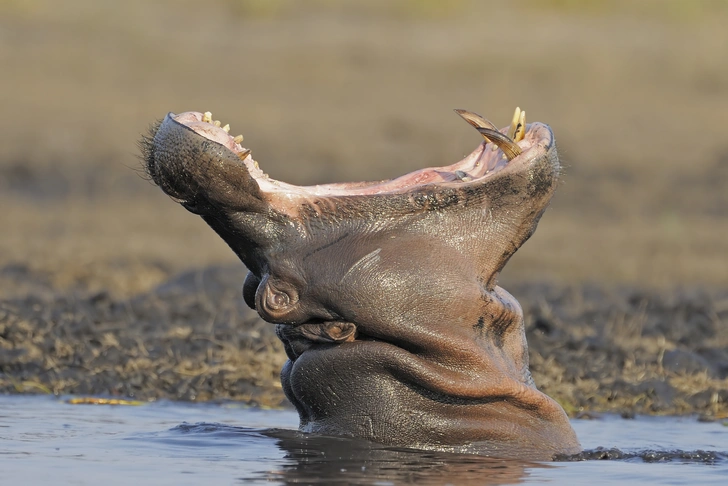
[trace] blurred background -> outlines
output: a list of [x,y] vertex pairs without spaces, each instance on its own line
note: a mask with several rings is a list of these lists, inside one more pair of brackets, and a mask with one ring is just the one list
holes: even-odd
[[[480,143],[479,135],[451,111],[456,107],[479,112],[501,127],[508,124],[516,105],[527,111],[527,120],[545,122],[553,127],[565,168],[563,182],[535,235],[515,256],[502,275],[501,283],[529,280],[578,284],[588,282],[663,287],[690,285],[725,287],[728,282],[728,59],[728,1],[628,1],[524,0],[517,2],[409,0],[209,0],[205,1],[1,0],[0,5],[0,93],[3,116],[0,123],[0,291],[6,296],[27,291],[23,285],[44,285],[52,289],[103,290],[126,296],[145,291],[182,270],[237,262],[233,254],[203,222],[168,199],[141,175],[136,142],[152,122],[170,111],[208,111],[246,137],[244,144],[272,177],[298,184],[391,178],[421,167],[454,163]],[[18,274],[33,276],[21,285]]]

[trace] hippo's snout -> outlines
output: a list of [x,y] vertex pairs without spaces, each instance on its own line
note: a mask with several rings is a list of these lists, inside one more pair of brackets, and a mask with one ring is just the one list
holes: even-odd
[[197,208],[196,212],[204,212],[206,207],[215,205],[226,208],[253,208],[260,203],[260,190],[250,171],[262,173],[253,163],[249,151],[241,147],[238,140],[242,141],[242,136],[232,138],[225,130],[205,121],[205,114],[187,112],[180,115],[168,114],[159,124],[152,128],[152,133],[142,141],[146,170],[153,181],[172,197],[190,209]]

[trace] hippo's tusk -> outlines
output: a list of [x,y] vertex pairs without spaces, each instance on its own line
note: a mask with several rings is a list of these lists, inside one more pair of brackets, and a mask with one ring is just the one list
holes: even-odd
[[509,161],[516,157],[522,153],[521,149],[512,139],[498,131],[487,128],[477,128],[478,132],[484,137],[500,149],[501,149]]
[[507,133],[507,136],[517,142],[523,139],[525,135],[525,111],[522,111],[518,106],[515,110],[511,125],[510,126]]
[[455,109],[454,111],[473,127],[477,128],[489,128],[496,131],[498,130],[496,126],[491,122],[480,115],[476,113],[461,109]]
[[521,116],[521,111],[520,107],[516,107],[513,116],[512,121],[508,129],[506,134],[510,139],[514,139],[517,131]]
[[514,140],[516,143],[522,140],[525,136],[526,127],[525,114],[525,110],[521,111],[518,124],[514,136]]
[[520,128],[516,135],[515,142],[518,142],[524,139],[526,130],[526,124],[525,111],[522,111],[521,115]]
[[[237,155],[240,160],[244,160],[251,152],[251,150],[250,149],[246,149],[243,151],[238,153]],[[257,161],[255,164],[256,168],[258,168]]]
[[[501,149],[509,161],[521,154],[521,148],[513,141],[512,137],[502,134],[493,123],[476,113],[460,109],[453,110],[472,126],[476,128],[486,141],[493,144],[495,148]],[[514,113],[515,122],[511,127],[515,133],[519,134],[519,121],[523,120],[524,124],[520,131],[522,132],[521,139],[525,133],[525,112],[520,111],[520,108],[516,108],[517,118]]]

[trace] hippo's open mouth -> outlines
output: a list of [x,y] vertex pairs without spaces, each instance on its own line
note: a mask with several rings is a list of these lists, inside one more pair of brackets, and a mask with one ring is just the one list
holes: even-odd
[[297,186],[270,178],[251,156],[251,151],[242,146],[243,136],[230,136],[230,126],[213,119],[211,113],[187,112],[176,115],[170,113],[162,123],[180,124],[201,136],[226,148],[236,155],[263,192],[274,194],[284,194],[288,198],[298,195],[303,197],[367,195],[397,193],[428,184],[448,184],[478,183],[512,165],[532,160],[549,149],[553,140],[551,132],[546,126],[539,123],[525,125],[525,112],[517,108],[510,127],[501,131],[480,115],[464,110],[454,110],[479,131],[485,140],[476,150],[457,163],[447,166],[421,169],[391,180],[371,182],[337,183],[308,186]]
[[[477,114],[463,110],[454,110],[479,132],[485,140],[469,155],[457,163],[447,166],[421,169],[390,180],[371,182],[337,183],[308,186],[297,186],[270,178],[253,158],[250,150],[242,146],[243,135],[230,136],[230,125],[214,120],[210,112],[185,112],[178,115],[169,114],[163,123],[179,124],[200,136],[231,151],[267,197],[279,201],[275,206],[279,209],[293,209],[292,214],[297,212],[286,203],[297,198],[309,201],[316,198],[381,195],[403,193],[429,185],[441,187],[456,187],[470,184],[476,186],[502,171],[511,170],[538,158],[549,149],[553,141],[551,132],[544,124],[525,125],[525,111],[516,108],[511,125],[501,132],[493,124]],[[287,323],[278,327],[278,335],[284,341],[289,358],[293,360],[312,347],[320,351],[327,348],[317,345],[364,341],[369,346],[385,346],[390,345],[407,350],[408,343],[380,333],[371,335],[355,323],[342,321],[342,315],[333,315],[334,320],[317,318]],[[265,305],[255,304],[256,296],[252,294],[245,297],[250,306],[264,312]],[[251,275],[256,284],[251,289],[256,292],[260,282],[256,275]]]
[[[289,339],[303,343],[341,343],[356,340],[379,340],[406,348],[407,340],[395,338],[390,331],[360,322],[360,312],[350,306],[367,306],[369,297],[343,290],[351,285],[355,293],[362,279],[382,279],[396,270],[401,281],[423,272],[420,263],[403,273],[412,249],[432,255],[442,261],[455,260],[461,274],[451,276],[453,282],[467,274],[488,292],[494,288],[497,274],[512,254],[530,236],[555,187],[559,169],[553,134],[548,126],[540,123],[525,124],[525,113],[517,107],[510,125],[500,131],[482,116],[463,110],[454,110],[481,134],[484,140],[470,155],[451,165],[423,169],[386,181],[296,186],[270,178],[242,145],[243,136],[230,136],[230,126],[213,119],[211,112],[169,113],[142,143],[146,168],[153,181],[190,211],[199,214],[231,247],[251,271],[243,290],[246,302],[270,322],[303,328],[284,332]],[[404,286],[417,289],[422,283],[414,278]],[[436,271],[444,275],[446,264],[440,264]]]

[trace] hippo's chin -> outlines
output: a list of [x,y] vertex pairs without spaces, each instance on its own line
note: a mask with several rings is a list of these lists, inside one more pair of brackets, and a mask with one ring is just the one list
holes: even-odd
[[510,127],[500,130],[475,113],[456,110],[485,139],[469,156],[451,165],[419,170],[389,181],[296,186],[269,178],[230,131],[208,113],[169,114],[142,143],[147,173],[164,191],[211,226],[251,270],[243,286],[243,298],[264,319],[275,324],[289,359],[281,374],[284,391],[299,412],[303,431],[359,437],[390,445],[547,460],[555,454],[579,452],[580,446],[561,406],[535,388],[530,375],[522,312],[516,300],[496,284],[499,272],[518,248],[531,236],[556,187],[560,168],[553,132],[544,123],[525,124],[525,114],[517,109]]
[[461,367],[447,367],[387,342],[364,339],[341,343],[312,343],[294,359],[288,361],[280,374],[285,394],[298,410],[301,430],[310,433],[356,437],[393,446],[536,460],[551,460],[555,455],[578,453],[581,448],[565,414],[558,404],[535,388],[530,381],[526,382],[504,376],[501,370],[490,369],[487,374]]

